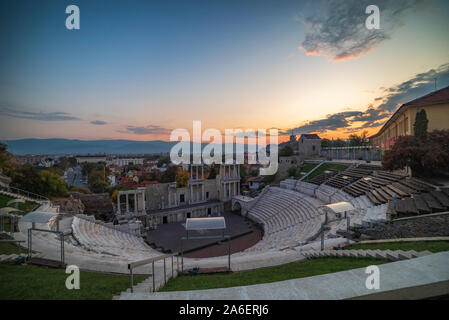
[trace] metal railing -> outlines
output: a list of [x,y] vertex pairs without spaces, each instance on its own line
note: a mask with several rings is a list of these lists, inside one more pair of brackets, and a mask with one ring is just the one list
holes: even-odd
[[146,265],[152,263],[152,271],[151,275],[152,279],[152,291],[155,292],[155,271],[154,264],[158,261],[163,260],[164,264],[164,284],[168,283],[167,282],[166,263],[166,259],[171,258],[171,264],[172,272],[171,276],[174,277],[174,257],[176,256],[177,260],[176,265],[176,271],[179,272],[179,253],[174,253],[168,254],[162,256],[136,261],[128,264],[128,270],[130,271],[131,293],[133,292],[134,280],[133,273],[133,269],[140,266]]
[[58,234],[60,237],[60,242],[61,246],[60,250],[61,256],[61,264],[63,267],[65,263],[64,236],[65,236],[63,232],[50,230],[44,229],[38,229],[34,227],[34,223],[33,222],[33,227],[29,228],[28,231],[28,258],[31,259],[32,257],[32,232],[34,231],[51,233]]
[[21,196],[26,196],[27,198],[42,202],[43,201],[49,201],[49,199],[45,197],[35,193],[24,190],[15,187],[7,186],[9,187],[0,186],[0,190],[2,190],[11,193]]

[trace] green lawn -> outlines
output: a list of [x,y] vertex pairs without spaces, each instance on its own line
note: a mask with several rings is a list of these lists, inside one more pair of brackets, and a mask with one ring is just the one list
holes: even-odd
[[304,175],[299,173],[304,172],[306,174],[315,168],[318,164],[316,163],[305,163],[298,171],[298,177],[295,178],[300,178]]
[[[22,211],[18,212],[11,212],[14,214],[20,215],[24,215],[29,212],[36,209],[39,205],[34,203],[28,202],[24,202],[26,203],[18,203],[18,209]],[[8,206],[7,204],[9,201],[15,199],[4,195],[0,195],[0,208],[7,207],[11,207],[15,208],[17,204],[12,204]],[[0,231],[4,231],[9,232],[10,230],[10,224],[9,219],[5,218],[4,228]]]
[[374,243],[364,244],[354,244],[345,248],[346,249],[364,249],[377,250],[375,249],[384,250],[400,250],[409,251],[407,250],[423,251],[427,250],[431,252],[449,251],[449,241],[426,241],[408,242],[403,241],[399,242]]
[[320,258],[301,261],[279,266],[248,271],[225,274],[207,275],[197,275],[195,276],[185,275],[170,279],[165,286],[158,291],[173,291],[196,290],[242,286],[266,283],[313,276],[318,275],[365,267],[371,265],[376,265],[389,262],[385,260],[362,258],[364,259],[344,258]]
[[340,164],[324,163],[326,164],[321,165],[318,169],[309,175],[306,179],[306,181],[309,181],[320,174],[327,170],[342,171],[348,168],[348,166]]
[[8,243],[0,242],[0,254],[5,254],[9,255],[12,254],[27,253],[27,250],[21,248],[16,245],[17,244],[12,243]]
[[[19,203],[17,208],[23,212],[14,212],[14,214],[23,215],[33,210],[39,206],[39,205],[34,203],[28,202],[24,202],[26,203]],[[7,204],[9,201],[15,199],[4,195],[0,195],[0,208],[5,207],[14,207],[15,209],[16,204],[12,204],[8,206]]]
[[[65,285],[65,281],[69,275],[65,273],[65,269],[56,269],[27,265],[22,265],[4,264],[0,263],[0,300],[14,299],[15,300],[32,300],[36,299],[55,300],[110,300],[114,296],[119,294],[130,286],[130,277],[126,275],[115,275],[105,274],[83,271],[80,272],[80,290],[68,290]],[[135,284],[144,280],[146,276],[134,276],[134,280]]]

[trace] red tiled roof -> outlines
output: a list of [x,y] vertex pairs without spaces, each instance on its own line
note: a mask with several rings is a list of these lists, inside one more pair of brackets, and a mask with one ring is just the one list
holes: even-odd
[[424,96],[411,101],[404,104],[404,106],[418,106],[448,102],[449,100],[449,86],[442,89],[435,91]]
[[300,136],[305,138],[303,139],[320,139],[320,137],[316,134],[303,134]]

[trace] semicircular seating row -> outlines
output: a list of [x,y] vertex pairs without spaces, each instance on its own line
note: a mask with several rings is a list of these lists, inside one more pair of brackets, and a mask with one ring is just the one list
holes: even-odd
[[111,228],[106,227],[100,224],[75,216],[72,223],[72,230],[74,238],[85,248],[92,251],[100,253],[106,253],[121,257],[125,260],[136,260],[154,257],[161,255],[161,253],[153,249],[145,243],[142,238]]
[[269,187],[262,197],[250,211],[248,217],[257,222],[263,224],[264,230],[264,236],[262,240],[254,246],[245,251],[259,251],[269,249],[274,249],[301,244],[306,242],[311,238],[315,236],[320,229],[322,221],[322,211],[318,208],[322,203],[317,199],[313,198],[301,193],[276,187]]

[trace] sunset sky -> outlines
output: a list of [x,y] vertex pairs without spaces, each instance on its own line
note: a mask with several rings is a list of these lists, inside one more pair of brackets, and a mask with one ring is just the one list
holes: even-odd
[[[291,131],[297,134],[314,132],[323,137],[342,137],[365,130],[375,133],[400,104],[433,91],[436,83],[438,89],[449,85],[449,1],[378,0],[320,1],[209,0],[151,1],[33,1],[13,0],[0,3],[0,33],[2,48],[0,52],[0,139],[38,138],[168,140],[171,130],[178,128],[192,129],[192,120],[201,120],[203,128],[280,129],[284,140]],[[69,30],[65,28],[66,8],[70,3],[80,7],[80,30]],[[370,3],[380,7],[380,30],[365,29],[366,8]]]

